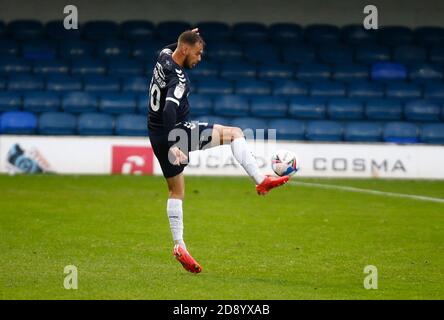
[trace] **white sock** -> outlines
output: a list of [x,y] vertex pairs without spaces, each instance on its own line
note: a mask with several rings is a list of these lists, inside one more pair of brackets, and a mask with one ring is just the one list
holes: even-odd
[[169,221],[171,231],[173,239],[176,244],[180,244],[186,249],[185,244],[183,240],[183,219],[182,200],[178,199],[168,199],[167,204],[167,213]]
[[238,161],[248,174],[251,178],[252,177],[257,185],[263,182],[265,176],[260,170],[258,166],[255,158],[249,148],[246,142],[245,138],[236,138],[231,142],[231,146],[232,152],[237,161]]

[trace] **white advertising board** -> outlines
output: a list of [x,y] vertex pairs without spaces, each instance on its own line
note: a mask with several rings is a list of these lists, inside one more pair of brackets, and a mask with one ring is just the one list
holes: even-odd
[[[444,179],[444,146],[377,144],[328,143],[282,142],[264,142],[260,140],[249,143],[257,158],[260,167],[267,173],[271,173],[271,155],[278,149],[289,149],[297,154],[300,162],[300,170],[297,174],[304,177],[351,177]],[[67,137],[43,136],[0,136],[0,172],[4,173],[14,171],[21,172],[16,168],[30,168],[27,158],[34,160],[42,170],[62,174],[151,174],[162,175],[160,167],[153,154],[148,138],[116,137],[81,137],[77,136]],[[245,175],[244,171],[233,157],[230,146],[226,145],[206,150],[190,153],[190,161],[184,173],[191,175]]]

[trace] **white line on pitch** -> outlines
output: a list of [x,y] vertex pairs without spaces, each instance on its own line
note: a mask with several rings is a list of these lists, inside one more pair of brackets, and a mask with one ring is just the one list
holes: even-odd
[[417,200],[435,202],[440,203],[444,203],[444,198],[437,198],[425,196],[405,194],[389,192],[380,191],[368,189],[364,189],[346,186],[326,184],[315,183],[291,181],[292,182],[288,183],[296,186],[300,185],[302,186],[313,187],[329,189],[333,189],[347,191],[351,192],[372,194],[391,197],[405,198]]

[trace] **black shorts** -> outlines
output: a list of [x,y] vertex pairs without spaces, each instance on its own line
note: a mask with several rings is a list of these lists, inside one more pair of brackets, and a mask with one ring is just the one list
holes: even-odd
[[[189,158],[189,152],[198,150],[202,150],[210,146],[213,129],[213,124],[195,121],[183,122],[176,124],[175,128],[171,131],[170,136],[171,140],[175,142],[174,144]],[[185,163],[178,165],[173,165],[172,163],[175,159],[169,151],[169,145],[168,136],[164,134],[160,134],[150,133],[150,140],[154,153],[160,164],[164,177],[167,178],[173,177],[181,173],[187,165],[189,163]]]

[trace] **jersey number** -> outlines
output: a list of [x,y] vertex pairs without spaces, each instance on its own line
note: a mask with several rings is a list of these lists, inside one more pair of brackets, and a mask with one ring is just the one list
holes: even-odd
[[161,94],[159,86],[157,84],[153,83],[151,87],[150,96],[150,101],[151,109],[154,111],[158,111],[160,107],[160,96]]

